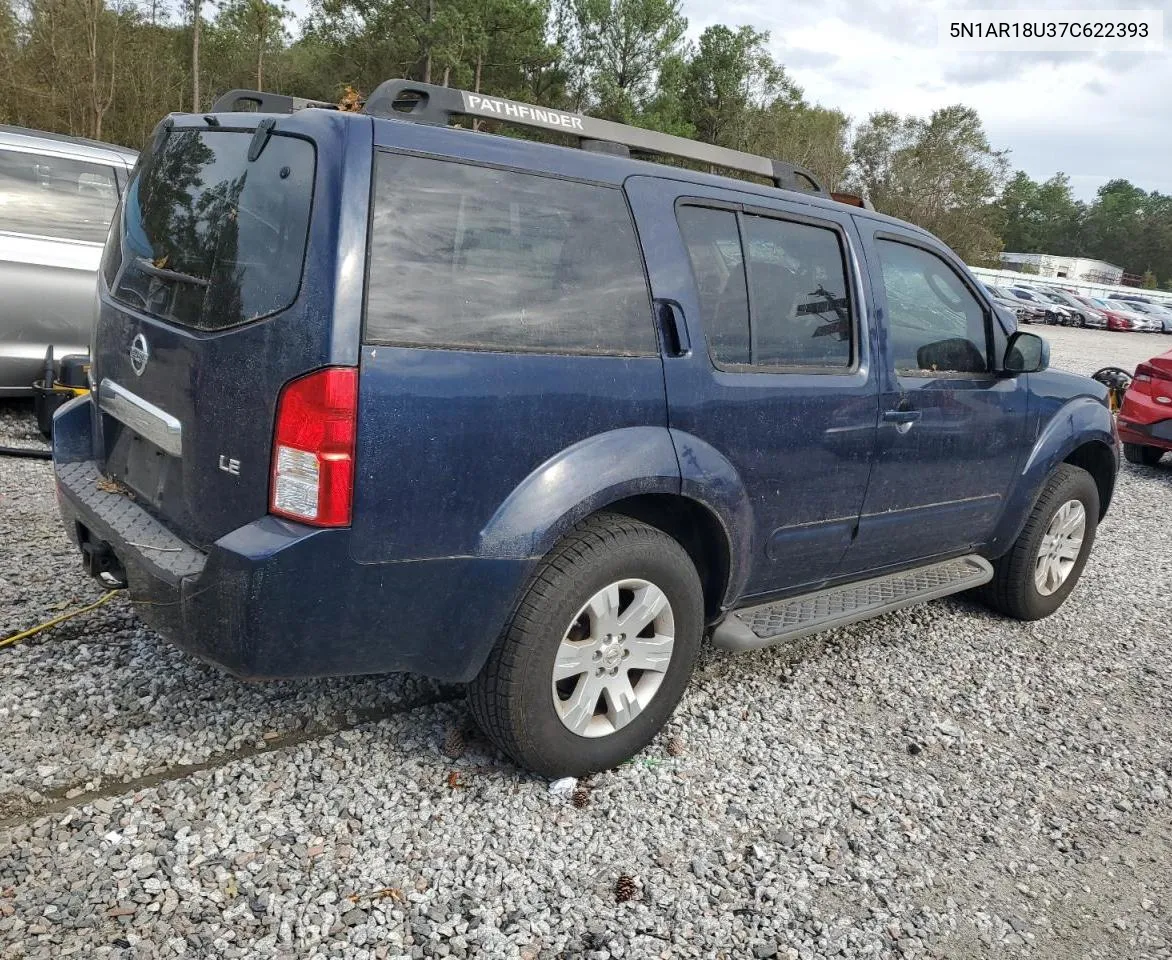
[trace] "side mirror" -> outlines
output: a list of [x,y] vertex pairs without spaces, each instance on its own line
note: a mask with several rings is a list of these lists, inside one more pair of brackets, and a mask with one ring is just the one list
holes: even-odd
[[1026,373],[1040,372],[1048,368],[1050,360],[1050,345],[1045,339],[1033,333],[1018,331],[1011,335],[1008,341],[1002,366],[1002,372],[1010,376]]

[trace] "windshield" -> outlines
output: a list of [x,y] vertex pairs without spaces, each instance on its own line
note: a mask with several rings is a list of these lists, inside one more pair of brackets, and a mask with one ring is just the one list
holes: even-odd
[[247,160],[252,132],[205,130],[175,130],[143,161],[127,190],[120,229],[111,233],[102,269],[113,296],[123,303],[170,322],[203,330],[220,329],[275,313],[291,304],[299,287],[307,239],[315,161],[315,147],[307,140],[274,134],[255,161]]

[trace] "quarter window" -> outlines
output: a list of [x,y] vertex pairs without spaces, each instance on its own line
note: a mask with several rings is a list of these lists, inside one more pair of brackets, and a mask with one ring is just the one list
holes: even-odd
[[378,156],[371,234],[366,327],[367,340],[413,346],[646,356],[657,351],[649,295],[639,247],[624,197],[617,189],[460,163],[384,153]]
[[877,239],[888,308],[888,343],[898,373],[925,376],[940,372],[983,373],[988,372],[986,319],[984,310],[953,269],[941,257],[915,246],[891,240]]
[[105,240],[118,199],[114,168],[104,165],[15,150],[0,150],[0,230],[22,234],[100,243]]

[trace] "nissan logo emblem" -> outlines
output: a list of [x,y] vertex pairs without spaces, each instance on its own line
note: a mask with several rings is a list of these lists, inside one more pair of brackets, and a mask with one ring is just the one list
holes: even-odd
[[132,341],[129,352],[130,363],[133,371],[138,376],[142,375],[149,360],[150,354],[147,342],[143,334],[139,332]]

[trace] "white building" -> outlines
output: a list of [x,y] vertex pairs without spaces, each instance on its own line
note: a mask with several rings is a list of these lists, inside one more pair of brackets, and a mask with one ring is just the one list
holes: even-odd
[[1004,252],[999,256],[1003,269],[1049,278],[1113,285],[1121,283],[1124,269],[1106,262],[1082,257],[1064,257],[1044,254],[1014,253]]

